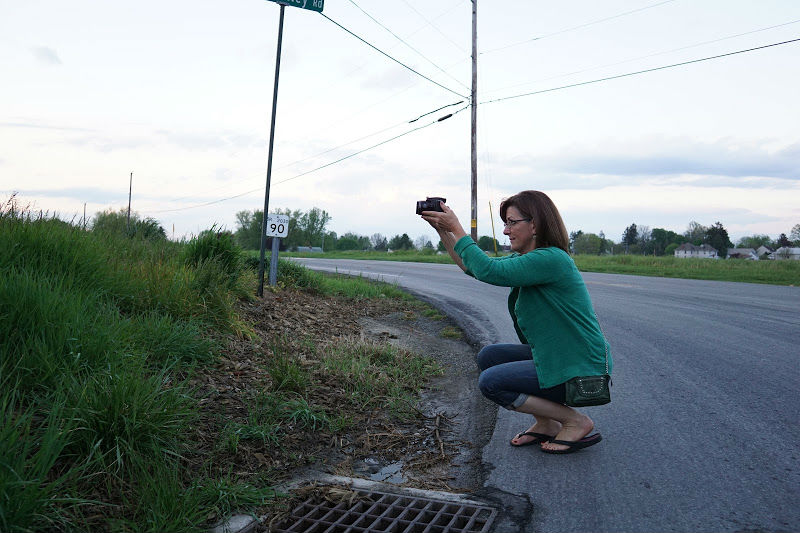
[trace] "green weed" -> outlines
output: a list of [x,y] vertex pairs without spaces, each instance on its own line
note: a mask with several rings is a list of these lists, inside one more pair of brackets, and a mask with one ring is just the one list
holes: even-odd
[[462,333],[460,329],[456,327],[450,326],[446,326],[441,330],[440,334],[442,337],[454,339],[462,339]]

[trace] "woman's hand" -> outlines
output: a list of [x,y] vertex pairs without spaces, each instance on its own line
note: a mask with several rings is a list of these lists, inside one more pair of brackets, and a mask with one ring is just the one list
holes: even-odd
[[425,211],[421,213],[422,218],[428,222],[431,226],[439,232],[451,232],[457,240],[466,235],[466,233],[460,223],[457,216],[454,211],[444,204],[444,202],[439,202],[443,212],[433,211]]

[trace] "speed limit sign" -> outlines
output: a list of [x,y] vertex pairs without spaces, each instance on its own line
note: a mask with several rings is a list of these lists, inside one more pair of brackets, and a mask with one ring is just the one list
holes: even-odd
[[284,238],[288,236],[289,219],[289,215],[273,214],[269,214],[267,219],[266,230],[266,237],[273,237]]

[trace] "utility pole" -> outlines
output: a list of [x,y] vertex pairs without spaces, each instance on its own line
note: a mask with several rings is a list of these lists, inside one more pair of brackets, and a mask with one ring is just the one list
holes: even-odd
[[472,73],[471,96],[471,214],[470,233],[473,240],[477,242],[478,238],[477,233],[477,132],[476,128],[477,114],[477,0],[472,0]]
[[133,175],[132,171],[130,174],[129,189],[129,199],[127,213],[127,230],[129,234],[130,232],[130,216],[131,204],[132,182],[132,173]]

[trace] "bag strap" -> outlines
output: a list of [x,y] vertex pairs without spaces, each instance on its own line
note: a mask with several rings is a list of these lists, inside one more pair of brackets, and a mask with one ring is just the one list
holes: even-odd
[[608,353],[608,342],[606,338],[601,324],[595,310],[595,315],[597,323],[603,337],[604,342],[605,354],[605,374],[609,376]]

